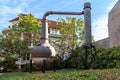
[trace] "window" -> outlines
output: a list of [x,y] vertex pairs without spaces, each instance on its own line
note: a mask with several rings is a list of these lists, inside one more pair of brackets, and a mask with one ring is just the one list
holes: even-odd
[[59,30],[55,29],[51,29],[50,32],[50,34],[60,34]]

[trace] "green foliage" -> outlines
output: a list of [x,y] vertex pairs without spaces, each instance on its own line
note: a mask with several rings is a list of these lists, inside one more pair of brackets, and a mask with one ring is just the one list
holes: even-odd
[[[5,33],[3,34],[5,35],[0,35],[0,53],[4,58],[5,56],[5,60],[1,63],[5,63],[6,64],[2,64],[2,66],[6,67],[4,68],[9,68],[9,66],[13,66],[12,67],[15,65],[15,61],[14,58],[16,59],[20,57],[24,59],[28,59],[29,58],[30,50],[28,47],[32,44],[31,43],[34,45],[38,40],[39,32],[40,34],[41,25],[40,21],[32,15],[30,14],[25,15],[21,14],[18,15],[19,19],[19,22],[12,26],[12,28],[8,29],[10,30]],[[23,32],[23,35],[24,39],[21,39],[21,35]],[[6,56],[9,58],[7,59],[6,60]],[[12,56],[8,56],[6,55],[10,55]],[[9,63],[10,62],[12,63]],[[1,65],[0,66],[1,68]]]
[[[81,19],[78,19],[74,17],[68,17],[67,15],[66,19],[60,18],[58,18],[58,25],[62,26],[62,28],[60,28],[60,32],[62,35],[59,39],[54,42],[52,42],[55,47],[56,45],[57,49],[56,49],[60,55],[59,56],[64,59],[65,57],[64,56],[67,52],[67,55],[71,55],[69,54],[74,53],[73,51],[75,50],[77,46],[81,46],[83,44],[84,40],[84,23],[83,19],[79,18]],[[92,35],[92,39],[94,42],[94,38],[93,40],[94,37]]]
[[97,52],[98,56],[98,66],[97,64],[98,68],[120,68],[120,45],[119,47],[115,47],[107,49],[98,49],[97,51],[98,53]]
[[1,66],[0,67],[3,67],[4,69],[4,71],[16,71],[17,69],[17,64],[16,66],[15,61],[18,59],[13,56],[8,54],[7,54],[5,55],[4,56],[5,59],[2,61],[1,62]]
[[21,41],[19,38],[15,37],[17,38],[13,37],[15,35],[12,34],[10,35],[5,38],[3,38],[2,45],[2,49],[5,51],[2,52],[3,56],[7,54],[10,54],[15,56],[16,58],[21,57],[25,58],[25,55],[29,53],[30,51],[28,48],[28,44],[27,40]]
[[[114,48],[103,49],[97,48],[96,51],[96,55],[97,53],[96,57],[96,61],[94,63],[93,68],[98,68],[96,69],[103,68],[120,68],[120,47],[112,47]],[[84,64],[85,60],[84,62],[83,57],[85,57],[85,54],[81,55],[83,56],[80,55],[81,50],[79,47],[75,49],[66,61],[66,62],[64,63],[68,65],[69,63],[69,67],[67,68],[77,68],[78,66],[83,69],[85,68],[85,62]]]
[[62,23],[59,24],[57,24],[64,27],[60,28],[60,32],[62,35],[61,39],[64,43],[64,45],[62,46],[69,45],[67,47],[74,49],[74,47],[78,44],[78,40],[82,42],[84,37],[83,33],[84,35],[84,27],[83,23],[84,23],[82,19],[78,19],[74,17],[66,17],[66,19],[60,18],[58,18],[58,21]]
[[84,27],[83,20],[82,19],[78,19],[74,17],[66,17],[66,19],[60,18],[58,18],[58,25],[63,27],[59,29],[61,34],[63,35],[59,38],[59,39],[54,42],[52,42],[54,46],[55,46],[57,51],[58,51],[58,53],[62,60],[63,58],[64,60],[64,55],[67,53],[71,53],[73,49],[74,50],[75,49],[78,44],[79,46],[79,42],[81,45],[83,43],[83,39],[84,35],[83,36],[84,32],[84,28],[83,25]]
[[16,39],[12,33],[11,35],[9,34],[10,35],[5,38],[4,37],[2,41],[2,45],[1,56],[3,56],[5,58],[2,62],[1,60],[1,64],[0,67],[3,67],[6,71],[10,71],[8,70],[13,71],[18,69],[16,63],[15,65],[15,61],[17,61],[17,58],[22,57],[20,58],[26,59],[27,58],[28,59],[30,51],[28,48],[27,42],[28,43],[26,40],[22,41],[18,38],[16,36]]
[[9,73],[5,73],[5,75],[3,72],[2,76],[0,73],[0,80],[25,80],[23,79],[19,79],[26,76],[28,74],[24,73],[17,72],[11,73],[13,72]]
[[15,30],[20,32],[31,33],[40,33],[41,29],[40,31],[41,27],[41,25],[40,21],[31,14],[23,15],[24,14],[19,14],[18,17],[19,17],[19,21],[18,24],[16,24],[12,27],[14,31]]
[[74,49],[70,55],[67,60],[64,61],[65,67],[66,68],[77,68],[77,66],[79,58],[79,52],[76,52],[79,50],[74,51]]
[[40,72],[36,72],[30,73],[32,74],[22,72],[16,73],[3,73],[0,77],[1,80],[118,80],[120,79],[119,75],[120,77],[120,70],[118,69],[104,69],[98,70],[100,69],[96,70],[79,70],[71,69],[68,69],[64,70],[58,70],[54,73],[53,71],[46,71],[46,73],[44,74]]
[[64,67],[65,62],[63,60],[59,55],[56,55],[55,60],[56,64],[55,68],[58,69],[63,69]]
[[35,43],[39,41],[39,35],[41,31],[41,23],[39,19],[34,17],[31,13],[29,14],[25,14],[27,15],[21,14],[18,15],[19,19],[19,22],[12,26],[12,30],[13,30],[15,35],[15,33],[20,34],[18,36],[20,39],[22,33],[25,41],[26,40],[27,40],[30,47],[30,43],[37,44]]

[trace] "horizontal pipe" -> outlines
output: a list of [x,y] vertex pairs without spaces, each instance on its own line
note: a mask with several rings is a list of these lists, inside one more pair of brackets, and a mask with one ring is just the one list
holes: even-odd
[[66,15],[80,15],[84,14],[84,11],[80,12],[61,12],[53,11],[49,11],[44,14],[43,19],[46,19],[47,16],[51,14],[55,14]]

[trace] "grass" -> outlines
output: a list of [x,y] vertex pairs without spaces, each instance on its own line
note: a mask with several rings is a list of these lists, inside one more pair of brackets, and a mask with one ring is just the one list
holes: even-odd
[[1,73],[0,76],[0,80],[19,80],[21,78],[26,76],[27,74],[23,72],[12,72],[10,73]]
[[58,70],[54,73],[53,71],[46,71],[46,72],[44,75],[41,71],[39,72],[34,72],[30,74],[31,73],[25,72],[17,72],[5,73],[1,73],[0,76],[0,80],[120,80],[120,69],[101,69],[93,70],[95,69],[91,70],[93,69],[89,70],[82,70],[70,69],[67,69],[63,70]]

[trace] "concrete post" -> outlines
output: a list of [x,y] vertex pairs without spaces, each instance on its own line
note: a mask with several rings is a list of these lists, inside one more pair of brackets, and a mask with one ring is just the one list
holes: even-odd
[[85,44],[87,45],[92,43],[91,32],[91,4],[88,2],[87,1],[84,5],[84,18],[85,32],[85,36],[84,41],[85,39]]

